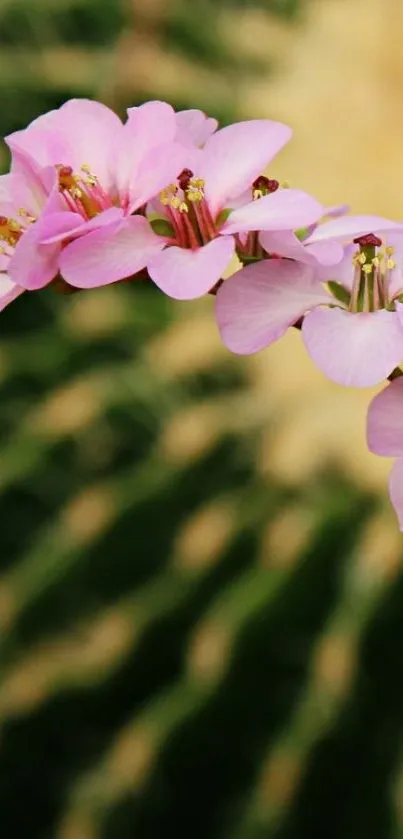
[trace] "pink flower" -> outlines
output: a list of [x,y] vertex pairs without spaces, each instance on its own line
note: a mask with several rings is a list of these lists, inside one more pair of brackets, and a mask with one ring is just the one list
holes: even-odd
[[[290,138],[291,131],[287,126],[266,120],[256,120],[232,125],[222,129],[210,136],[202,150],[194,150],[192,161],[175,182],[160,194],[160,212],[171,225],[170,239],[166,248],[151,259],[147,267],[152,280],[169,296],[182,300],[198,298],[213,288],[230,262],[237,247],[250,254],[257,240],[256,230],[286,231],[315,222],[322,214],[323,208],[316,200],[300,190],[277,189],[278,184],[260,176],[261,171]],[[263,181],[263,189],[255,183]],[[155,200],[151,209],[157,209]],[[253,190],[255,199],[251,201]]]
[[[53,213],[48,213],[42,226],[40,243],[44,246],[60,244],[59,268],[66,281],[72,285],[83,288],[103,285],[130,276],[143,268],[151,256],[163,247],[165,241],[154,233],[142,210],[148,201],[176,176],[186,162],[189,151],[176,142],[178,127],[174,110],[164,102],[150,102],[129,111],[127,122],[123,125],[118,117],[104,105],[90,100],[70,100],[59,109],[40,117],[24,130],[11,135],[6,139],[13,155],[12,171],[18,174],[21,167],[30,166],[34,177],[43,185],[42,176],[51,168],[58,176],[58,194]],[[9,269],[14,281],[28,289],[41,288],[45,279],[36,271],[32,270],[30,242],[25,235]]]
[[[378,383],[390,374],[403,357],[403,308],[397,299],[403,291],[403,226],[378,217],[363,216],[342,218],[324,223],[315,230],[315,243],[336,243],[348,237],[350,241],[342,261],[331,268],[309,262],[275,259],[264,260],[241,270],[226,281],[218,291],[216,301],[216,316],[222,338],[226,346],[236,353],[251,354],[279,339],[291,325],[303,318],[302,336],[309,354],[321,370],[331,379],[341,384],[362,387]],[[363,235],[370,229],[380,232],[399,229],[400,233],[388,234],[386,248],[376,235]]]
[[[47,170],[43,174],[44,181],[47,181],[47,189],[36,177],[30,166],[23,168],[24,161],[20,160],[19,174],[8,174],[0,177],[0,311],[22,293],[26,289],[16,282],[14,267],[21,260],[27,260],[31,274],[37,277],[41,287],[52,281],[58,272],[59,243],[41,244],[41,237],[48,213],[52,213],[60,199],[57,188],[57,175],[55,171]],[[71,213],[66,213],[67,217],[71,217]]]
[[403,378],[397,378],[372,400],[369,408],[367,422],[367,440],[369,449],[376,454],[383,456],[397,458],[392,468],[389,483],[389,491],[391,500],[398,517],[400,528],[403,532]]

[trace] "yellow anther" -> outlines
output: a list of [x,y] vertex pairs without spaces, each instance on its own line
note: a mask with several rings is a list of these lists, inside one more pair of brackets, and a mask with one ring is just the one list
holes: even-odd
[[37,220],[35,216],[31,215],[25,208],[20,208],[17,212],[18,216],[25,219],[28,223],[32,223],[36,221]]
[[253,195],[252,193],[253,200],[256,200],[262,197],[263,195],[263,194],[262,190],[258,189],[254,189],[256,190],[253,190]]
[[388,246],[385,248],[385,252],[388,256],[392,256],[394,253],[394,247],[390,246]]
[[87,174],[91,174],[91,170],[89,165],[87,164],[83,164],[81,167],[81,171],[85,172]]
[[159,197],[160,201],[164,206],[168,206],[170,202],[170,198],[167,189],[165,189],[160,192]]
[[21,231],[21,227],[19,223],[14,219],[10,218],[12,219],[9,219],[9,229],[13,232],[19,232]]
[[205,183],[204,179],[200,178],[192,178],[188,184],[192,187],[198,188],[196,189],[204,188]]
[[379,267],[380,263],[380,261],[378,257],[374,257],[372,260],[372,265],[375,267]]
[[204,196],[204,194],[202,190],[194,188],[190,188],[192,189],[187,190],[186,195],[188,200],[194,203],[203,200]]
[[392,270],[396,268],[396,261],[390,258],[387,261],[387,268],[390,270]]
[[368,263],[367,263],[362,266],[362,270],[364,274],[371,274],[373,270],[373,268],[372,264]]
[[82,190],[77,187],[75,187],[69,190],[73,198],[81,199],[83,197],[83,193]]
[[170,205],[173,209],[177,209],[180,207],[181,201],[179,197],[177,196],[173,196],[170,200]]
[[185,202],[181,202],[178,209],[179,209],[180,212],[183,212],[188,213],[189,211],[187,204]]

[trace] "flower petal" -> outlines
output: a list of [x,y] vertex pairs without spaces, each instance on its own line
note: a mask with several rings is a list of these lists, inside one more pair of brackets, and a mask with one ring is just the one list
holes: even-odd
[[146,265],[151,256],[164,246],[164,240],[153,232],[147,220],[140,216],[131,216],[82,236],[64,248],[60,256],[59,268],[63,277],[70,285],[80,288],[89,288],[101,286],[132,276]]
[[35,290],[46,286],[58,274],[58,260],[60,249],[60,243],[46,245],[40,244],[41,222],[39,221],[32,225],[22,236],[16,246],[15,251],[10,261],[8,271],[10,278],[17,284],[27,290]]
[[0,273],[0,311],[3,311],[6,306],[13,301],[25,291],[25,289],[18,286],[12,281],[6,273]]
[[309,266],[284,260],[272,259],[248,266],[227,279],[219,289],[216,298],[216,318],[223,342],[232,351],[239,354],[251,354],[276,341],[284,334],[288,327],[294,323],[307,311],[313,307],[331,300],[316,279],[314,272]]
[[115,113],[106,106],[96,101],[85,99],[70,99],[57,110],[36,121],[25,130],[9,135],[6,140],[11,149],[18,148],[26,151],[43,166],[60,163],[72,166],[75,171],[80,171],[81,165],[88,165],[98,178],[104,188],[109,187],[109,167],[110,153],[122,129],[122,123]]
[[291,230],[295,228],[302,227],[318,219],[322,214],[322,206],[317,200],[301,190],[287,189],[282,189],[240,207],[232,212],[222,228],[223,233],[233,233],[256,230],[272,231]]
[[[143,160],[138,170],[131,168],[131,154],[129,145],[127,152],[127,161],[129,169],[129,178],[120,193],[123,201],[128,200],[128,212],[133,212],[146,203],[170,183],[175,180],[186,164],[190,162],[189,153],[187,149],[177,143],[167,143],[150,150]],[[191,149],[192,158],[201,153],[196,149]]]
[[323,217],[326,218],[336,218],[346,215],[349,211],[351,207],[347,204],[340,204],[338,205],[334,205],[324,208],[324,212]]
[[316,309],[305,317],[302,328],[302,335],[309,354],[320,369],[332,380],[346,386],[364,387],[377,384],[387,377],[403,358],[403,330],[395,313],[384,310],[368,313],[352,313],[336,308]]
[[327,239],[349,239],[370,233],[379,233],[390,230],[403,230],[402,224],[377,216],[365,215],[359,216],[344,216],[332,219],[319,225],[316,229],[313,235],[315,241]]
[[319,262],[320,264],[331,265],[339,262],[343,257],[344,252],[342,246],[336,242],[322,242],[311,245],[304,245],[292,231],[284,230],[286,231],[262,231],[259,235],[259,240],[263,247],[268,253],[273,253],[285,257],[309,264],[315,265]]
[[373,398],[368,410],[367,423],[367,443],[370,451],[382,456],[403,457],[403,378],[397,378],[383,390]]
[[403,531],[403,459],[399,457],[394,464],[391,471],[389,481],[389,490],[390,498],[398,518],[399,526],[400,530]]
[[235,243],[232,237],[221,236],[196,250],[190,250],[173,246],[169,247],[153,259],[148,265],[148,271],[151,278],[161,290],[174,299],[183,300],[195,299],[204,295],[212,289],[229,263],[235,251]]
[[217,130],[218,123],[216,119],[208,117],[203,111],[195,109],[190,109],[176,112],[177,133],[176,137],[178,141],[187,145],[190,143],[198,147],[202,147],[213,133]]
[[134,150],[134,166],[144,156],[148,149],[159,145],[162,143],[174,141],[177,131],[177,117],[171,105],[162,101],[156,100],[147,102],[139,106],[134,107],[127,109],[128,119],[126,125],[130,125],[130,132],[132,137],[137,136],[137,140]]
[[88,221],[85,220],[80,214],[66,211],[62,212],[57,212],[47,215],[41,219],[41,231],[40,244],[48,244],[75,236],[86,235],[92,231],[108,225],[123,219],[123,212],[120,208],[114,207],[106,210]]
[[291,137],[292,130],[286,125],[268,120],[253,120],[234,124],[221,129],[211,136],[204,148],[203,160],[197,175],[205,179],[205,192],[212,214],[217,213],[230,202],[231,198],[235,198],[247,188],[251,186],[253,181]]

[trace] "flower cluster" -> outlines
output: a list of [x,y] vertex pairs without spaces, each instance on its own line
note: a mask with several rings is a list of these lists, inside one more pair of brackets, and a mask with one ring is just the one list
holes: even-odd
[[[146,276],[164,293],[180,301],[214,294],[216,319],[223,342],[233,353],[251,354],[277,341],[289,327],[300,327],[303,342],[314,363],[332,380],[346,386],[366,387],[390,378],[391,382],[373,401],[368,414],[368,445],[377,454],[398,457],[391,476],[390,493],[403,530],[403,423],[399,415],[403,402],[403,373],[398,366],[403,358],[403,224],[374,215],[349,216],[347,206],[327,208],[304,191],[288,187],[263,173],[292,135],[289,126],[265,119],[241,122],[219,129],[216,121],[197,110],[175,112],[168,103],[153,101],[129,109],[124,123],[107,107],[95,101],[74,99],[5,138],[11,153],[10,172],[0,178],[0,310],[24,292],[46,287],[84,289]],[[239,270],[230,271],[236,255]]]

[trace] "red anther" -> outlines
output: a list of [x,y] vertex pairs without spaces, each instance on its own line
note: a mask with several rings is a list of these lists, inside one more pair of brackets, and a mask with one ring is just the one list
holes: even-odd
[[362,236],[360,236],[354,239],[353,242],[363,247],[378,247],[382,246],[382,240],[374,234],[370,233]]
[[59,175],[59,176],[63,178],[72,176],[73,172],[73,168],[69,166],[65,166],[61,164],[58,164],[56,168],[58,169]]
[[278,189],[280,185],[278,181],[274,179],[270,179],[263,175],[259,175],[255,180],[252,185],[254,189],[259,190],[265,193],[270,193],[274,192]]
[[190,179],[194,177],[194,173],[189,169],[185,168],[179,175],[177,180],[181,189],[184,191],[188,188]]

